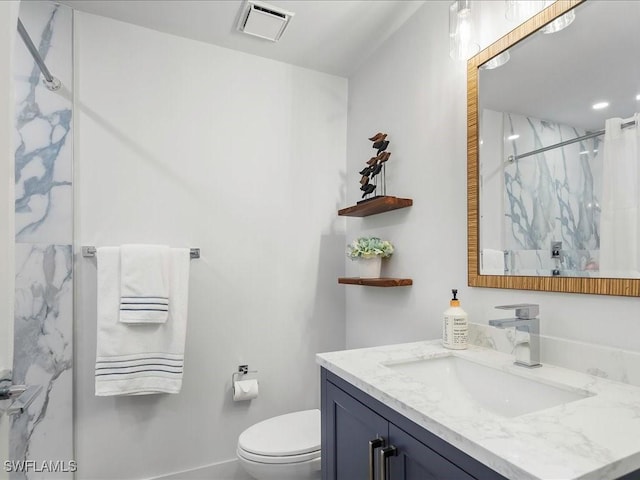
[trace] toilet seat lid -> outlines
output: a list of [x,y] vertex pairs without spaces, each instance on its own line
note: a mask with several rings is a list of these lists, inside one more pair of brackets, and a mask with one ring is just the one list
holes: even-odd
[[321,418],[319,409],[300,411],[271,418],[258,423],[245,430],[239,437],[238,445],[242,450],[259,455],[270,456],[284,456],[304,454],[319,450],[321,441]]

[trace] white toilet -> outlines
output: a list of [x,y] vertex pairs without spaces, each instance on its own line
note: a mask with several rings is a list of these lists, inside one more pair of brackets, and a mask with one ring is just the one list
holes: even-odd
[[320,478],[321,460],[320,444],[321,440],[321,418],[319,410],[315,409],[287,414],[271,418],[258,423],[248,428],[239,436],[237,448],[237,457],[245,471],[258,480],[314,480]]

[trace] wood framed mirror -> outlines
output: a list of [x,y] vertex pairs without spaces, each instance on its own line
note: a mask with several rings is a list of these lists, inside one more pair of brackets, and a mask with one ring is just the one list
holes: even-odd
[[[482,207],[490,202],[481,198],[484,180],[481,170],[481,120],[484,110],[481,110],[480,85],[480,72],[487,68],[487,63],[502,54],[514,56],[514,51],[519,52],[522,45],[537,38],[544,27],[568,14],[575,12],[575,18],[580,18],[582,8],[594,3],[606,4],[610,2],[586,2],[582,0],[559,0],[533,17],[469,60],[467,66],[467,142],[468,168],[467,172],[468,218],[468,286],[482,287],[626,296],[640,296],[640,270],[636,276],[633,270],[627,278],[607,275],[608,270],[601,269],[597,272],[589,271],[589,265],[585,266],[588,256],[583,256],[581,265],[572,270],[563,267],[545,270],[539,269],[531,274],[520,274],[517,269],[509,270],[505,253],[504,274],[500,273],[501,268],[497,268],[494,275],[490,269],[481,266],[482,253],[490,250],[485,248],[491,242],[483,241],[481,236],[482,230],[489,233],[493,224],[483,225]],[[505,197],[507,175],[500,176],[504,173],[501,169],[497,176],[498,182],[504,190],[496,194],[497,198]],[[591,246],[597,257],[600,245],[599,224],[591,230],[598,243]],[[544,245],[538,247],[538,258],[541,251],[553,251],[553,246],[549,247],[549,241],[553,236],[553,232],[546,236]],[[596,129],[588,125],[581,125],[582,130],[571,127],[576,131],[585,132],[593,138],[593,133]],[[633,71],[633,80],[638,88],[640,67]],[[500,164],[504,165],[506,161],[506,147],[501,151]],[[636,113],[640,108],[640,100],[636,97],[637,103],[630,106]],[[568,59],[577,52],[565,51],[562,58]],[[503,245],[499,245],[493,252],[508,252]],[[504,206],[498,217],[503,218],[509,215]],[[639,63],[636,54],[626,61]],[[545,125],[545,115],[540,113],[537,117]],[[554,75],[553,65],[549,65],[548,75]],[[554,235],[562,240],[564,230]],[[610,70],[609,78],[615,78],[617,74]],[[483,79],[482,90],[486,91],[487,83]],[[548,43],[554,35],[544,35]],[[502,140],[506,143],[506,137],[500,129]],[[569,85],[558,85],[564,88],[571,86],[571,82],[565,82]],[[538,99],[541,95],[546,96],[546,92],[538,92]],[[544,201],[534,196],[532,201]],[[573,266],[579,264],[574,257]],[[527,116],[530,112],[518,112]],[[617,2],[631,4],[636,2]],[[557,144],[548,148],[557,148]],[[568,262],[573,261],[567,255]],[[640,91],[633,94],[640,96]],[[540,143],[533,144],[540,148]],[[640,15],[640,7],[636,10]],[[579,134],[580,138],[587,135]],[[597,152],[597,147],[591,151]],[[511,68],[515,68],[515,61]],[[584,149],[580,143],[580,150]],[[638,38],[637,33],[632,33]]]

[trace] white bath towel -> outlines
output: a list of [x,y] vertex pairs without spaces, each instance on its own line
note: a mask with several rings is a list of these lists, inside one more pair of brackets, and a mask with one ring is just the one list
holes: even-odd
[[171,279],[169,293],[171,300],[169,307],[169,320],[162,324],[150,324],[130,325],[119,322],[120,249],[116,247],[102,247],[97,249],[98,276],[97,287],[97,340],[95,382],[95,396],[152,394],[157,393],[177,393],[181,390],[188,308],[188,290],[190,259],[190,249],[170,249],[170,261]]
[[503,250],[487,249],[482,249],[482,264],[481,275],[505,275],[505,255]]
[[168,246],[158,245],[140,245],[123,245],[120,249],[120,321],[124,323],[136,324],[143,323],[163,323],[167,321],[169,306],[169,298],[170,250]]

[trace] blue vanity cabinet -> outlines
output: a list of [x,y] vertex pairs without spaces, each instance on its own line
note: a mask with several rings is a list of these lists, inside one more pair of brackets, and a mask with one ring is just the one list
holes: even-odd
[[[322,377],[322,480],[475,480],[504,480],[504,477],[449,444],[344,380],[323,368],[321,373]],[[385,479],[379,469],[380,451],[385,447],[396,447],[388,451],[387,474]],[[384,445],[370,449],[370,442],[382,437]],[[370,475],[371,449],[373,454],[374,466],[373,476]]]
[[[327,382],[327,408],[322,410],[323,428],[326,424],[328,435],[323,435],[322,467],[323,479],[369,479],[370,461],[369,457],[370,441],[374,442],[379,438],[388,438],[388,421],[331,383]],[[374,464],[375,472],[375,479],[379,478],[376,460]],[[332,453],[325,454],[325,450]]]
[[389,432],[388,443],[396,449],[394,455],[389,457],[388,465],[389,479],[434,480],[448,479],[455,480],[471,480],[475,478],[459,468],[453,463],[393,424],[389,424]]

